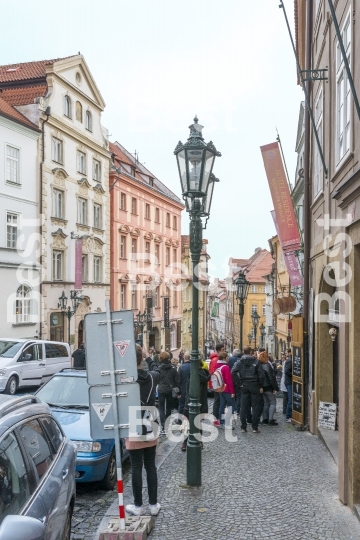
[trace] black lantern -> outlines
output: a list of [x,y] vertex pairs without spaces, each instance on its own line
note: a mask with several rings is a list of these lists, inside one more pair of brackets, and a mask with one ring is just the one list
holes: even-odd
[[256,309],[252,314],[251,316],[253,324],[254,335],[255,345],[254,345],[256,349],[256,343],[257,327],[259,323],[260,317],[257,312]]
[[261,337],[261,347],[264,347],[264,339],[266,332],[266,328],[263,323],[262,323],[259,328]]
[[240,331],[240,338],[239,342],[240,346],[240,351],[244,350],[243,349],[243,326],[244,308],[244,304],[247,298],[248,293],[250,285],[245,276],[244,272],[240,269],[238,276],[234,282],[236,289],[236,295],[239,302]]
[[66,296],[64,290],[59,298],[58,307],[62,312],[68,320],[68,342],[70,346],[70,323],[71,319],[76,312],[77,309],[84,297],[78,295],[79,291],[77,290],[70,290],[70,299],[72,303],[72,308],[69,306],[67,306],[67,302],[68,298]]

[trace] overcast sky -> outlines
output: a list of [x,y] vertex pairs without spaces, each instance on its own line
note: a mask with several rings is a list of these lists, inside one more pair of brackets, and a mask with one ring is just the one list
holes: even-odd
[[[276,140],[276,126],[280,134],[291,181],[294,177],[296,161],[295,145],[299,110],[303,94],[297,85],[295,61],[282,11],[277,0],[77,0],[63,0],[59,3],[42,0],[28,0],[22,4],[0,0],[1,16],[0,64],[4,64],[61,57],[82,52],[106,103],[102,122],[109,130],[111,141],[117,140],[131,152],[138,151],[141,162],[180,197],[180,185],[173,151],[179,139],[185,142],[195,113],[204,127],[203,134],[206,141],[212,140],[223,156],[215,161],[214,173],[221,181],[215,187],[210,219],[204,235],[209,241],[208,249],[212,264],[210,271],[212,276],[225,277],[228,257],[242,258],[251,256],[256,247],[268,248],[268,240],[275,232],[270,213],[273,207],[259,147]],[[284,0],[290,22],[293,26],[293,0]],[[188,234],[188,221],[185,215],[182,221],[182,234]]]

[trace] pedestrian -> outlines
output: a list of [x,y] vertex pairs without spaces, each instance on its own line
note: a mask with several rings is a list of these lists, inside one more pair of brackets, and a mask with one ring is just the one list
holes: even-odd
[[183,349],[181,349],[178,356],[179,356],[179,362],[181,365],[184,361],[184,353]]
[[[224,344],[220,343],[216,345],[215,351],[210,354],[210,359],[209,370],[211,376],[214,372],[219,358],[219,353],[224,352],[225,350]],[[214,394],[213,409],[213,415],[215,418],[213,425],[220,426],[219,413],[220,402],[220,398],[219,393],[215,392]],[[210,384],[210,388],[212,388],[211,383]]]
[[264,400],[263,419],[262,423],[270,425],[279,425],[274,418],[274,415],[276,407],[276,392],[278,391],[278,387],[275,376],[271,361],[269,359],[267,351],[261,351],[259,355],[258,359],[262,366],[264,373],[264,380],[263,393],[262,395]]
[[[241,358],[242,354],[240,350],[238,349],[234,349],[229,359],[229,367],[231,372],[233,370],[232,369],[237,361]],[[239,417],[240,415],[241,397],[241,393],[240,388],[236,387],[234,387],[235,391],[235,403],[234,408],[235,406],[234,413],[236,413]]]
[[[236,429],[232,426],[231,419],[234,408],[234,403],[235,391],[230,369],[228,364],[229,362],[229,355],[225,352],[221,352],[216,366],[216,371],[220,371],[225,385],[223,392],[219,392],[220,396],[219,419],[220,417],[220,428],[225,429]],[[227,408],[226,414],[224,419],[225,408]]]
[[166,351],[169,355],[170,361],[172,360],[173,356],[173,355],[169,348],[166,348]]
[[78,349],[74,351],[72,355],[73,361],[73,368],[76,369],[85,369],[86,367],[86,363],[85,344],[81,343]]
[[287,405],[288,401],[288,396],[287,389],[285,385],[285,362],[284,362],[281,367],[282,367],[282,371],[280,385],[280,389],[283,395],[283,414],[286,414]]
[[161,435],[165,434],[165,423],[167,418],[171,415],[171,411],[173,407],[173,388],[179,388],[180,377],[176,368],[172,365],[169,357],[169,353],[164,351],[160,353],[159,358],[160,379],[158,385],[158,402],[161,426]]
[[160,351],[158,350],[154,350],[153,359],[157,366],[158,364],[159,366],[159,357]]
[[286,358],[285,363],[283,368],[285,373],[284,382],[286,389],[287,389],[288,399],[286,411],[286,422],[291,424],[292,410],[292,362],[291,349],[286,349]]
[[[208,413],[208,406],[207,391],[208,383],[211,377],[211,376],[207,368],[207,364],[204,362],[200,362],[199,371],[200,395],[199,393],[200,409],[200,414],[204,415]],[[189,396],[190,380],[190,376],[187,380],[186,387],[185,403],[183,411],[184,416],[186,416],[189,420],[189,403],[190,399]],[[186,437],[183,442],[181,448],[182,451],[186,451],[187,445],[188,437]],[[203,442],[200,440],[201,448],[203,448]],[[200,435],[202,435],[202,429],[199,430]]]
[[250,347],[244,347],[244,354],[235,365],[232,371],[233,378],[241,389],[241,409],[240,413],[241,419],[241,432],[246,434],[247,428],[246,417],[247,415],[249,404],[251,404],[252,410],[252,425],[253,433],[260,433],[258,428],[259,418],[258,412],[260,397],[262,393],[262,389],[264,384],[264,374],[262,366],[259,361],[250,354],[252,350]]
[[190,354],[187,350],[184,355],[184,363],[180,366],[178,371],[180,379],[179,382],[180,395],[178,412],[181,416],[183,414],[186,396],[187,383],[190,376],[190,367],[191,369],[190,360]]
[[[158,433],[153,433],[153,440],[139,440],[135,437],[125,438],[125,445],[128,450],[131,464],[132,484],[134,499],[134,504],[130,504],[126,505],[126,512],[131,515],[139,516],[144,514],[142,494],[142,470],[144,465],[146,471],[149,506],[151,515],[155,516],[159,513],[161,506],[157,500],[157,490],[158,486],[157,471],[155,463],[156,451],[156,447],[158,443]],[[136,344],[136,357],[137,361],[138,377],[137,381],[140,387],[140,398],[143,406],[155,407],[155,390],[160,378],[160,372],[155,362],[151,358],[145,349],[141,349],[140,345]],[[142,370],[141,365],[144,358],[147,362],[148,370]],[[145,429],[148,438],[149,432]]]
[[[262,416],[264,407],[264,398],[262,393],[259,400],[259,406],[258,411],[259,421]],[[259,348],[255,353],[255,358],[259,359],[258,358],[260,353],[265,351],[265,349],[263,348]]]

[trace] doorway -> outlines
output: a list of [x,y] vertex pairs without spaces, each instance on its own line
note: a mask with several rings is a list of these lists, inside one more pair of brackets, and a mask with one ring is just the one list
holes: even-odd
[[84,335],[83,324],[83,320],[81,320],[78,327],[78,349],[80,346],[84,341]]

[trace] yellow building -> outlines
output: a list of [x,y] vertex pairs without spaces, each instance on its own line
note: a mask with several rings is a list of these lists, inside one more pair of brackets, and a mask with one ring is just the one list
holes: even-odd
[[[182,235],[181,238],[182,286],[182,331],[181,348],[185,351],[191,352],[192,348],[192,264],[190,250],[189,239],[189,235]],[[204,354],[204,344],[206,340],[207,316],[207,291],[209,282],[207,273],[209,256],[207,252],[207,247],[208,241],[204,239],[200,258],[201,264],[201,274],[199,278],[200,283],[199,296],[198,345],[199,351]]]

